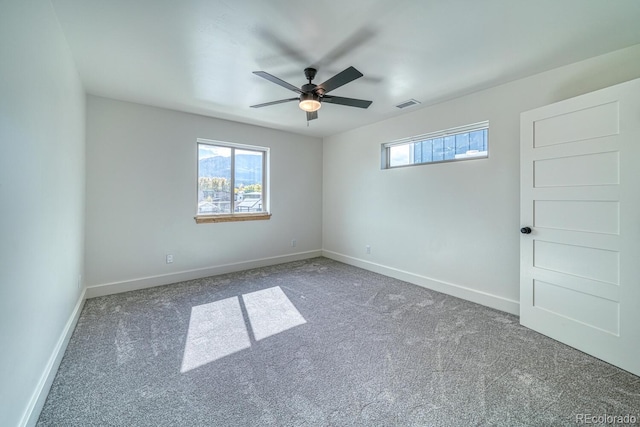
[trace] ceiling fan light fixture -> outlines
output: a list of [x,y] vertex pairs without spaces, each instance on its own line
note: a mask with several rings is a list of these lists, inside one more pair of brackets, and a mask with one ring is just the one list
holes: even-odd
[[303,110],[307,112],[315,112],[321,108],[321,104],[318,96],[312,93],[305,93],[300,96],[300,100],[299,107]]

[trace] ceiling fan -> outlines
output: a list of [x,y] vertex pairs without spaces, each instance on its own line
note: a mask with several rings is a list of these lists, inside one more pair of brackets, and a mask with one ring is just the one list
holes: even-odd
[[254,105],[250,108],[258,108],[293,101],[299,101],[299,107],[306,112],[307,117],[307,121],[313,120],[318,118],[318,111],[321,107],[322,103],[330,103],[367,109],[373,101],[327,95],[327,93],[363,76],[358,70],[351,66],[322,83],[318,85],[312,83],[317,71],[315,68],[305,68],[304,73],[308,83],[299,88],[272,75],[263,71],[254,71],[253,73],[267,80],[299,94],[299,97],[285,99]]

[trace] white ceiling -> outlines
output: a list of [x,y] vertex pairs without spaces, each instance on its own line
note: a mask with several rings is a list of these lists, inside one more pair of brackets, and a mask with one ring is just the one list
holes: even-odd
[[[254,124],[315,136],[327,136],[411,111],[421,106],[400,110],[394,106],[413,97],[427,105],[635,44],[640,44],[640,0],[313,0],[52,0],[87,93]],[[368,110],[327,104],[319,111],[319,119],[309,123],[295,101],[254,110],[250,105],[297,96],[292,92],[252,74],[256,69],[266,71],[298,87],[305,83],[303,68],[317,66],[316,85],[352,65],[365,76],[333,91],[331,95],[373,100]]]

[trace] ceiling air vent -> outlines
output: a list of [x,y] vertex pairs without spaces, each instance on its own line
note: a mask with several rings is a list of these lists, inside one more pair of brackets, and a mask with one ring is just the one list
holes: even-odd
[[396,107],[401,109],[409,107],[415,105],[420,104],[420,102],[414,99],[411,99],[396,105]]

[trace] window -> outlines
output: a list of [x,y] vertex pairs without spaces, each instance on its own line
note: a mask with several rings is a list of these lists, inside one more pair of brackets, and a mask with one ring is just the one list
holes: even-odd
[[197,206],[196,223],[213,222],[240,221],[263,219],[269,219],[270,215],[268,209],[268,170],[269,148],[198,139],[198,161]]
[[382,168],[386,169],[420,164],[446,162],[482,158],[488,158],[488,133],[489,123],[486,121],[474,124],[416,136],[382,144]]

